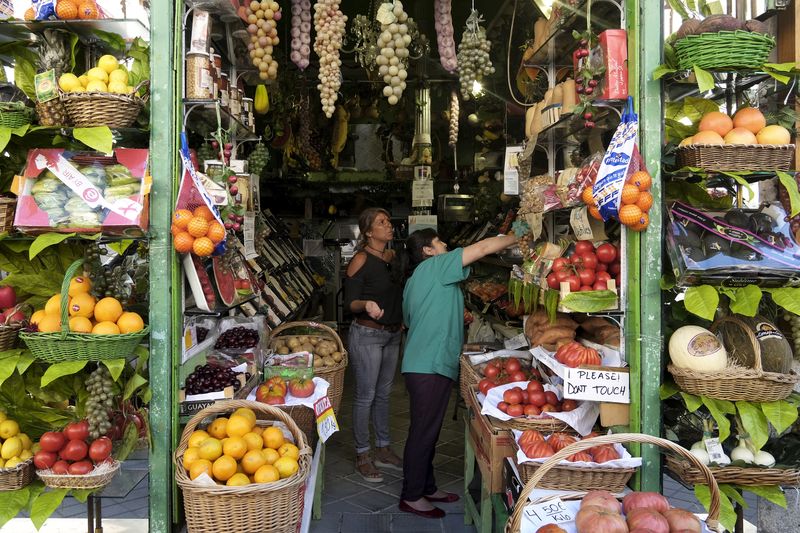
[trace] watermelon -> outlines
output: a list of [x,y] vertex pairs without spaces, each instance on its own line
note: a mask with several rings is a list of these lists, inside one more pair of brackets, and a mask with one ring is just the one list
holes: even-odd
[[236,278],[222,257],[217,256],[213,258],[213,266],[215,281],[220,298],[225,306],[229,307],[235,304],[237,297],[237,291],[235,285]]

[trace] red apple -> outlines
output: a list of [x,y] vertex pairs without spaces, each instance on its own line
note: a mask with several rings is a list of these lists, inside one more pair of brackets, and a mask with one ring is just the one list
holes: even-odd
[[16,294],[12,286],[0,286],[0,308],[6,309],[14,307],[17,303]]

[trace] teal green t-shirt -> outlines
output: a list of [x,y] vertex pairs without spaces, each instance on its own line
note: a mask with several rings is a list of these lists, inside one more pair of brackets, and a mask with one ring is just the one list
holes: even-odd
[[401,371],[407,373],[439,374],[454,380],[458,379],[459,361],[464,336],[463,315],[464,302],[459,283],[468,277],[469,269],[462,266],[462,249],[458,248],[445,254],[430,257],[418,265],[406,284],[403,296],[403,315],[408,331]]

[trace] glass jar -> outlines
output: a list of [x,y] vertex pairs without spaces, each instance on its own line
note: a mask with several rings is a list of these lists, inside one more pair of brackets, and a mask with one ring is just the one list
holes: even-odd
[[186,98],[191,99],[210,99],[212,90],[213,83],[209,69],[210,62],[208,54],[204,53],[187,53],[186,58]]

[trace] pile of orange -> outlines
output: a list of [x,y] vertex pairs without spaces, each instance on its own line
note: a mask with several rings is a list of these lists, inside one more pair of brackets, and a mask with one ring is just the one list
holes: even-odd
[[182,457],[183,466],[192,481],[202,474],[206,474],[219,484],[230,486],[242,486],[254,483],[272,483],[295,475],[299,469],[299,449],[293,443],[287,441],[281,429],[275,426],[264,427],[256,426],[256,414],[250,408],[239,408],[229,417],[219,417],[214,420],[204,429],[196,430],[189,436],[187,448]]
[[[648,213],[653,203],[653,197],[649,191],[652,184],[652,178],[645,169],[634,173],[629,177],[622,189],[620,206],[618,217],[620,222],[632,230],[639,232],[645,230],[649,224],[649,217]],[[591,186],[584,189],[581,198],[588,207],[589,215],[598,220],[603,220],[598,208],[593,198]]]
[[694,135],[681,140],[680,146],[703,145],[754,145],[758,144],[773,145],[786,145],[791,143],[791,133],[785,128],[779,125],[767,125],[766,117],[757,108],[745,107],[740,109],[731,117],[724,113],[716,111],[705,114],[701,119],[698,125],[698,132]]
[[180,253],[192,253],[201,257],[206,257],[212,254],[216,245],[225,239],[226,232],[225,227],[215,219],[214,215],[207,206],[200,206],[191,211],[187,209],[179,209],[174,212],[171,229],[174,248]]
[[[145,327],[142,317],[137,313],[124,310],[120,302],[112,297],[106,297],[99,300],[90,294],[92,286],[89,278],[82,276],[75,276],[70,282],[68,293],[69,331],[77,333],[105,334],[109,335],[134,333],[140,331]],[[36,324],[39,332],[50,333],[61,331],[61,294],[55,294],[47,302],[44,308],[34,312],[30,320],[32,324]]]
[[[92,0],[58,0],[56,3],[55,13],[58,18],[63,20],[84,19],[96,19],[99,17],[97,3]],[[26,21],[27,19],[27,11],[26,13]]]

